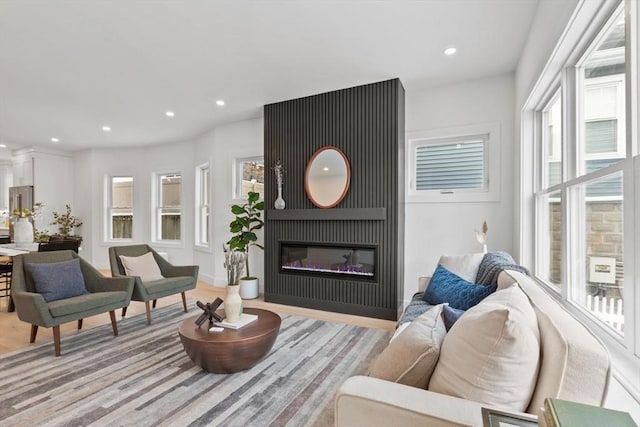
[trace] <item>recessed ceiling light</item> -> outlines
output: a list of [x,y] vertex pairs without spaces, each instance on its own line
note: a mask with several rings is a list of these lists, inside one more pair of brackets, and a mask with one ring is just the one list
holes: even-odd
[[217,100],[216,103],[216,105],[220,106],[224,106],[225,105],[225,101],[223,100]]
[[175,115],[176,114],[172,111],[166,111],[165,114],[167,117],[174,117]]
[[52,142],[56,143],[60,141],[59,138],[55,137],[52,137],[51,139],[51,143]]
[[0,148],[7,148],[7,145],[5,144],[0,144]]
[[110,130],[112,129],[108,126],[102,126],[102,130],[106,132],[112,131]]
[[444,50],[444,54],[448,56],[454,55],[457,51],[458,50],[454,47],[449,47]]

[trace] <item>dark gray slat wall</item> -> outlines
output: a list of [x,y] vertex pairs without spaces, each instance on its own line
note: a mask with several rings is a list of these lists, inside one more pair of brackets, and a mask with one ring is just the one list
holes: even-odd
[[[307,161],[317,149],[327,145],[334,145],[341,149],[349,159],[352,173],[350,190],[337,209],[362,208],[385,208],[386,220],[338,221],[311,220],[307,221],[268,220],[265,229],[265,300],[276,302],[294,301],[299,305],[392,319],[397,317],[398,301],[402,300],[402,248],[398,247],[403,229],[403,216],[400,204],[405,194],[397,194],[403,187],[404,91],[399,79],[387,81],[269,105],[264,107],[265,139],[265,163],[270,170],[279,158],[284,162],[286,173],[284,177],[283,195],[288,209],[317,209],[308,199],[304,190],[304,175]],[[284,274],[279,272],[279,245],[280,241],[371,244],[378,246],[378,279],[376,282]],[[277,194],[275,175],[271,172],[266,175],[265,201],[271,210]]]

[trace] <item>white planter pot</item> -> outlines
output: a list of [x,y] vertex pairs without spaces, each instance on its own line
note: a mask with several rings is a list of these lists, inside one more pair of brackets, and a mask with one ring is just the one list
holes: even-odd
[[15,223],[13,228],[14,234],[14,242],[17,248],[24,248],[29,246],[34,241],[33,226],[31,222],[26,218],[19,218]]
[[259,294],[259,282],[257,278],[252,279],[239,279],[238,284],[239,282],[240,288],[240,297],[243,299],[253,299],[258,298]]

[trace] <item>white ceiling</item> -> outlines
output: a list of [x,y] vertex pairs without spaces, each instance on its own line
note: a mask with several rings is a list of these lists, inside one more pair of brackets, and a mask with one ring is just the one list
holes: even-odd
[[[167,1],[151,0],[0,0],[0,141],[11,148],[33,145],[69,150],[102,147],[132,146],[189,140],[223,123],[262,116],[262,105],[339,89],[399,77],[408,91],[514,71],[539,0],[381,0],[232,0],[228,1],[198,0]],[[451,45],[459,50],[454,57],[445,57],[442,52]],[[215,100],[224,99],[227,105],[217,108]],[[175,111],[175,118],[165,117],[165,110]],[[106,134],[100,128],[108,124],[113,130]],[[60,138],[58,143],[49,142],[52,137]]]

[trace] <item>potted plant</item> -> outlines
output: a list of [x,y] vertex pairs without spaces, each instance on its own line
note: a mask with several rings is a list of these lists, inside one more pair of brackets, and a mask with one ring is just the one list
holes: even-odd
[[71,234],[73,230],[82,226],[82,222],[76,216],[72,215],[70,204],[65,204],[65,213],[52,212],[53,217],[54,219],[51,225],[58,225],[58,233],[50,236],[50,240],[82,240],[81,236]]
[[230,230],[234,236],[227,242],[231,251],[243,252],[246,254],[245,263],[245,268],[246,276],[239,279],[240,287],[240,294],[243,299],[252,299],[258,297],[258,279],[250,275],[249,264],[249,249],[254,246],[264,250],[263,246],[257,243],[257,236],[255,232],[264,227],[264,222],[262,218],[262,213],[264,210],[264,201],[259,201],[259,193],[252,191],[248,193],[248,198],[246,203],[242,205],[233,205],[231,209],[236,218],[230,223]]

